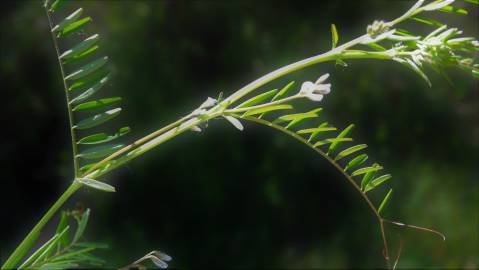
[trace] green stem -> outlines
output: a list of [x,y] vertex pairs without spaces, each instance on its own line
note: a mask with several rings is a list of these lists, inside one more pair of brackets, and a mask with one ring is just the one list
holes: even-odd
[[46,224],[53,216],[62,206],[82,185],[74,181],[68,188],[60,197],[49,209],[46,213],[28,234],[6,261],[3,265],[1,269],[11,269],[15,267],[19,262],[26,254],[35,242],[39,235],[42,229]]
[[219,113],[213,113],[209,115],[206,114],[205,117],[200,118],[196,117],[190,119],[184,122],[180,125],[174,128],[170,129],[162,134],[138,147],[119,158],[113,161],[112,165],[102,169],[98,169],[84,176],[87,178],[91,178],[95,179],[129,162],[133,159],[140,156],[146,152],[175,137],[178,135],[190,130],[195,126],[200,125],[205,122],[220,115],[222,113],[218,112]]

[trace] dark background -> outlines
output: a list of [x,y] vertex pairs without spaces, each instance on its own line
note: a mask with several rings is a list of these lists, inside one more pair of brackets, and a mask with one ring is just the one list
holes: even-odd
[[[186,133],[134,161],[127,167],[105,178],[119,190],[113,194],[83,190],[73,197],[67,207],[79,202],[92,209],[91,221],[86,233],[88,239],[109,244],[111,248],[98,254],[109,260],[109,268],[125,265],[153,249],[159,249],[173,256],[172,267],[247,268],[309,268],[382,267],[381,241],[376,220],[364,202],[340,174],[322,158],[294,140],[265,127],[246,122],[242,133],[223,121],[212,121],[202,133]],[[343,43],[363,33],[368,23],[378,18],[393,19],[409,8],[413,1],[363,1],[86,1],[73,3],[66,11],[82,6],[95,21],[84,32],[101,34],[102,53],[109,55],[114,76],[106,95],[122,95],[124,111],[114,126],[130,125],[134,131],[122,141],[129,142],[170,122],[194,109],[208,96],[216,97],[220,91],[230,94],[246,83],[285,64],[328,50],[331,46],[329,25],[335,23]],[[446,243],[432,235],[387,226],[394,250],[398,244],[396,236],[400,234],[405,244],[399,267],[479,268],[479,170],[479,105],[477,81],[456,70],[449,70],[454,85],[448,84],[442,77],[427,69],[433,85],[430,89],[421,79],[400,64],[372,61],[350,61],[347,68],[328,63],[308,68],[269,85],[264,90],[280,87],[290,80],[301,82],[330,71],[334,90],[321,104],[325,109],[321,118],[340,128],[355,122],[354,140],[369,145],[369,156],[382,164],[393,177],[390,183],[395,192],[388,216],[409,223],[435,228],[447,234]],[[2,212],[1,256],[3,260],[67,186],[72,178],[68,125],[61,80],[44,12],[39,1],[6,1],[1,7],[1,149],[0,153]],[[464,30],[466,36],[478,37],[478,7],[459,3],[471,12],[468,16],[440,13],[435,18]],[[407,23],[401,27],[421,33],[433,30],[425,25]],[[43,240],[50,236],[55,224],[44,229]]]

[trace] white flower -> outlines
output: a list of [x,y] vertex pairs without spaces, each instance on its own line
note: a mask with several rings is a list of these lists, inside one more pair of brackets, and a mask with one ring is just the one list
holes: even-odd
[[331,89],[331,84],[322,84],[329,76],[329,74],[324,74],[314,83],[310,81],[307,81],[302,84],[301,89],[299,93],[299,95],[304,96],[308,98],[313,101],[321,101],[324,95],[330,93]]
[[216,105],[217,104],[217,100],[213,98],[209,97],[208,97],[206,101],[201,104],[197,109],[193,111],[192,115],[195,116],[202,115],[206,113],[208,109]]

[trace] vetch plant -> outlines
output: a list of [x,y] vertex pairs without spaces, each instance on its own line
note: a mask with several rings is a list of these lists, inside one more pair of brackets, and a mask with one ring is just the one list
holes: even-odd
[[[103,176],[127,164],[132,160],[185,132],[191,131],[200,132],[211,119],[224,119],[240,131],[244,129],[243,122],[250,121],[270,127],[292,137],[317,153],[338,170],[364,200],[376,217],[383,244],[383,254],[387,268],[396,268],[400,254],[391,254],[385,225],[392,225],[435,234],[445,241],[445,236],[436,230],[386,219],[383,214],[392,198],[393,190],[389,189],[381,201],[375,202],[368,196],[379,186],[391,179],[391,175],[383,172],[384,168],[378,163],[368,164],[368,155],[364,153],[367,144],[352,144],[353,123],[339,130],[320,117],[323,109],[318,105],[325,101],[326,97],[342,89],[337,89],[328,82],[329,74],[318,75],[319,79],[303,82],[297,87],[294,81],[269,91],[261,92],[261,87],[273,82],[280,77],[322,62],[334,61],[339,65],[347,66],[346,61],[353,59],[367,59],[390,60],[404,65],[418,74],[430,86],[431,82],[423,70],[425,65],[444,75],[444,67],[454,66],[479,79],[479,65],[476,60],[479,44],[475,37],[461,37],[461,31],[430,19],[417,16],[439,11],[462,14],[467,14],[466,10],[453,6],[455,0],[418,1],[401,16],[391,21],[376,20],[366,28],[364,34],[346,43],[339,45],[339,36],[335,25],[331,25],[332,47],[330,51],[295,62],[264,75],[226,97],[221,92],[217,98],[208,97],[200,106],[179,119],[129,144],[118,143],[119,138],[130,132],[129,126],[120,127],[115,134],[95,133],[90,131],[115,118],[120,114],[120,97],[100,97],[110,77],[108,69],[108,56],[98,55],[100,37],[97,33],[79,41],[71,36],[93,20],[89,17],[82,17],[84,9],[78,8],[62,20],[56,14],[62,9],[67,9],[66,1],[58,0],[51,2],[47,0],[43,4],[48,21],[64,87],[71,137],[74,178],[70,186],[50,208],[3,264],[2,269],[21,268],[62,269],[88,265],[96,266],[104,262],[90,253],[104,246],[93,243],[80,241],[89,218],[90,210],[75,214],[63,211],[55,235],[27,257],[26,255],[38,239],[42,229],[73,194],[83,187],[109,192],[115,192],[115,188],[102,180]],[[161,268],[166,268],[171,257],[159,251],[152,251],[133,263],[133,267],[143,267],[142,263],[149,260]],[[406,20],[430,25],[433,29],[425,37],[397,27]],[[306,112],[294,111],[295,102],[313,103],[317,108]],[[67,221],[70,216],[77,220],[77,229],[71,241],[68,235],[70,228]],[[77,43],[70,48],[61,48],[59,43],[71,39]],[[468,0],[467,2],[478,4],[477,0]]]

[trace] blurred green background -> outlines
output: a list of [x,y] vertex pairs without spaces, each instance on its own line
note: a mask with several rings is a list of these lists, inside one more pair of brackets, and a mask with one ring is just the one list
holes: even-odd
[[[72,199],[68,206],[73,207],[77,201],[93,210],[86,238],[110,244],[111,248],[98,254],[109,259],[108,267],[122,267],[152,250],[159,249],[171,255],[173,268],[358,268],[383,267],[381,239],[375,218],[357,193],[325,160],[294,140],[267,128],[249,123],[241,133],[226,122],[213,120],[202,133],[187,133],[138,159],[106,179],[119,189],[115,195],[83,190]],[[109,55],[114,76],[106,95],[122,95],[124,112],[113,125],[130,125],[134,131],[123,141],[130,141],[173,121],[192,110],[209,96],[216,97],[221,90],[227,95],[254,79],[286,64],[330,49],[330,23],[336,23],[342,43],[360,35],[374,19],[393,19],[412,6],[413,1],[226,1],[84,1],[72,3],[67,12],[80,6],[95,20],[79,38],[95,33],[101,34],[102,53]],[[325,98],[323,119],[340,128],[355,122],[354,140],[369,145],[368,155],[382,164],[393,177],[389,184],[396,190],[387,216],[404,222],[434,228],[447,234],[446,243],[433,235],[387,226],[392,250],[396,250],[399,236],[405,242],[399,268],[479,268],[479,108],[478,83],[459,71],[450,70],[453,86],[430,70],[432,88],[405,67],[390,62],[368,61],[349,61],[347,68],[328,63],[312,67],[270,84],[262,90],[280,87],[289,81],[313,80],[323,73],[331,73],[332,93]],[[3,98],[1,120],[2,215],[1,258],[5,258],[72,179],[68,126],[61,80],[44,12],[39,1],[6,1],[1,8],[1,91]],[[440,13],[436,19],[461,28],[467,36],[478,37],[478,8],[461,2],[471,13],[467,16]],[[407,23],[401,27],[423,33],[433,30],[423,25]],[[54,228],[53,223],[43,231],[45,240]]]

